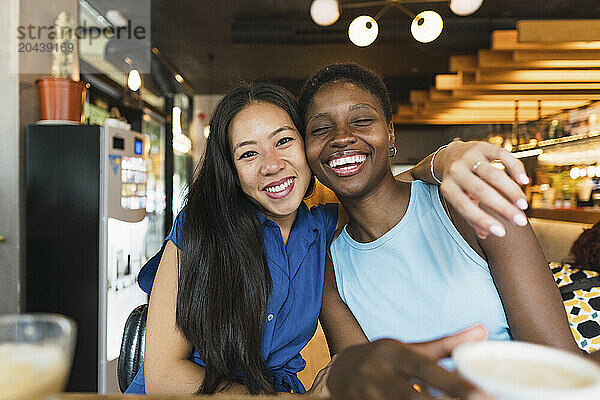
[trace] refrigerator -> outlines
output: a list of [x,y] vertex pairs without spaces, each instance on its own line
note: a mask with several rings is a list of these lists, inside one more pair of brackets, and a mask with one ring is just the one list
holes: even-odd
[[67,386],[67,391],[84,391],[104,393],[119,393],[116,369],[124,325],[129,313],[137,306],[147,302],[147,296],[137,285],[137,274],[147,258],[146,239],[149,224],[146,209],[149,141],[147,137],[130,129],[128,125],[118,121],[109,121],[103,126],[81,125],[30,125],[26,132],[26,231],[25,312],[57,312],[73,318],[78,325],[78,337],[72,370]]

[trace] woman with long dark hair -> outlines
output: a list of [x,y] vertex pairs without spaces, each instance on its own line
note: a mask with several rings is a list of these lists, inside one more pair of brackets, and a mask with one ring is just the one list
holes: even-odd
[[[272,394],[279,391],[305,392],[295,374],[305,365],[299,353],[314,333],[321,304],[322,280],[325,253],[336,225],[337,209],[335,205],[308,210],[302,201],[315,183],[305,159],[299,116],[294,98],[284,89],[272,84],[263,83],[234,89],[218,103],[210,123],[211,131],[203,163],[190,187],[185,206],[175,223],[160,262],[150,297],[145,362],[145,385],[149,393],[212,393],[223,390]],[[137,376],[128,392],[143,391],[144,376]]]
[[[325,257],[337,225],[341,222],[337,205],[320,205],[309,210],[303,202],[314,182],[304,151],[302,122],[293,95],[274,84],[262,83],[231,90],[217,105],[210,122],[211,131],[204,159],[190,187],[185,206],[177,218],[163,248],[143,269],[139,277],[140,285],[150,295],[144,364],[126,393],[212,393],[224,391],[272,394],[278,392],[304,393],[305,389],[295,374],[306,365],[299,353],[315,332],[322,300]],[[455,150],[440,150],[435,166],[448,172],[448,166],[459,162],[469,144]],[[433,161],[430,155],[426,161],[410,172],[411,176],[432,180]],[[324,389],[322,375],[318,375],[311,393],[318,393]],[[500,185],[507,198],[514,197],[514,186]],[[513,173],[523,173],[522,165],[516,164]],[[447,176],[460,180],[460,176],[449,171]]]

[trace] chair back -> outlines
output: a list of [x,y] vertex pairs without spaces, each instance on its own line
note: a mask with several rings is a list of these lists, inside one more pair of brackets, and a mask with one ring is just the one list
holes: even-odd
[[557,262],[550,262],[550,267],[560,291],[571,329],[573,335],[580,349],[588,353],[592,353],[600,350],[600,273],[597,271],[581,269],[580,266]]
[[145,337],[148,304],[143,304],[133,310],[126,321],[122,340],[118,362],[117,371],[119,385],[121,392],[124,392],[128,387],[137,373],[144,359]]

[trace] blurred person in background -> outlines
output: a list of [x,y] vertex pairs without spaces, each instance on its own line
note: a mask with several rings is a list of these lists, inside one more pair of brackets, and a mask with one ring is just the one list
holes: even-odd
[[561,293],[573,335],[579,347],[587,353],[597,352],[600,348],[600,221],[585,231],[574,241],[570,252],[573,262],[549,262],[557,284]]

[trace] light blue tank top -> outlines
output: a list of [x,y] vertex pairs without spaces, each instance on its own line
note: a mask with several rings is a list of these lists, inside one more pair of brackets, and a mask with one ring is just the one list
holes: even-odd
[[419,342],[431,340],[460,331],[476,324],[482,324],[488,329],[490,340],[510,340],[510,333],[503,307],[489,271],[487,262],[478,255],[462,237],[447,215],[440,201],[437,186],[418,181],[411,183],[411,194],[408,208],[405,215],[396,226],[374,241],[367,243],[356,242],[348,234],[345,226],[342,234],[331,244],[331,251],[339,293],[358,321],[370,342],[382,338],[392,338],[407,342]]

